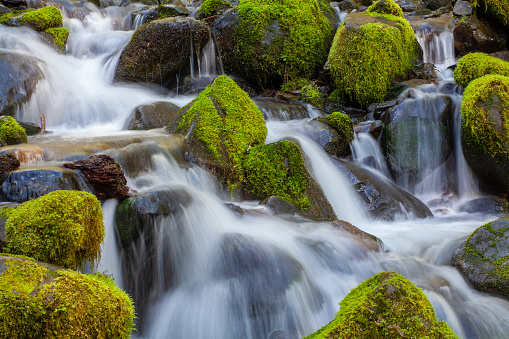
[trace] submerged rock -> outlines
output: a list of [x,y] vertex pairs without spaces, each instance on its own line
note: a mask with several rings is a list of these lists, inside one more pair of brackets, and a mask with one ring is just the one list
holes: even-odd
[[509,203],[506,199],[495,196],[488,196],[471,200],[462,205],[459,209],[460,211],[470,213],[485,213],[489,214],[500,213],[509,213]]
[[433,215],[427,206],[414,196],[380,175],[359,166],[353,163],[340,160],[332,159],[333,163],[342,171],[346,174],[348,178],[352,183],[357,191],[360,195],[364,204],[364,208],[373,216],[378,219],[385,220],[393,220],[399,215],[408,215],[419,218],[425,218]]
[[368,251],[382,251],[382,241],[375,236],[363,231],[350,223],[346,221],[341,220],[337,220],[332,223],[332,226],[348,233],[361,245]]
[[115,198],[121,201],[129,197],[129,189],[127,186],[127,181],[119,164],[116,163],[114,159],[107,155],[94,155],[89,158],[70,163],[64,163],[62,167],[80,171],[87,181],[94,189],[94,193],[98,199],[103,200]]
[[87,275],[29,259],[2,255],[0,259],[0,293],[2,297],[0,303],[0,308],[2,331],[4,338],[115,338],[124,339],[129,338],[133,329],[134,309],[129,296],[117,286],[111,278],[101,274]]
[[340,309],[335,318],[330,323],[306,338],[386,338],[458,338],[445,322],[438,320],[432,305],[422,291],[411,282],[402,276],[394,272],[380,272],[350,291],[340,303]]
[[21,104],[29,100],[35,89],[38,82],[41,77],[40,71],[37,65],[37,61],[33,58],[5,51],[0,51],[0,115],[12,115]]
[[260,202],[260,205],[264,205],[275,215],[293,215],[297,210],[295,206],[291,203],[279,197],[275,196],[271,196],[267,198]]
[[461,271],[473,285],[477,289],[481,291],[498,295],[509,299],[509,276],[508,272],[509,262],[509,218],[501,218],[480,227],[471,234],[466,241],[455,253],[453,259],[453,265]]
[[164,86],[176,82],[176,76],[185,77],[190,71],[190,56],[198,56],[201,49],[209,39],[209,31],[207,25],[199,21],[189,18],[178,17],[172,18],[171,17],[153,21],[137,29],[130,41],[121,54],[115,76],[116,81],[138,81],[155,83]]
[[149,105],[143,105],[136,107],[130,118],[126,123],[123,129],[134,130],[147,130],[157,128],[162,128],[171,123],[177,118],[179,107],[169,102],[160,101],[162,102],[156,102]]

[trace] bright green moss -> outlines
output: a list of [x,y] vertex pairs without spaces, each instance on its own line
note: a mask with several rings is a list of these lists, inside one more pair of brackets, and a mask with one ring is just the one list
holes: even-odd
[[53,42],[57,48],[58,50],[63,51],[69,35],[69,31],[67,28],[60,27],[56,28],[49,28],[44,31],[52,36],[52,38]]
[[221,0],[205,0],[202,4],[199,11],[199,16],[203,18],[206,18],[211,16],[215,14],[221,9],[226,9],[231,7],[231,6],[227,1]]
[[38,10],[32,11],[25,13],[20,17],[20,21],[24,22],[26,23],[37,31],[40,32],[44,31],[49,28],[61,27],[63,23],[61,12],[57,8],[53,6],[47,6]]
[[316,0],[241,0],[237,8],[240,17],[240,21],[237,31],[237,57],[246,76],[257,80],[258,84],[264,87],[267,83],[274,82],[284,83],[301,77],[309,79],[317,67],[321,66],[325,60],[332,29],[331,24],[323,14]]
[[8,19],[15,17],[27,12],[34,11],[34,9],[30,9],[32,8],[20,11],[13,11],[2,16],[0,16],[0,24],[2,24],[6,23]]
[[301,152],[298,146],[289,141],[280,141],[266,145],[259,145],[251,148],[243,163],[245,171],[245,182],[247,187],[256,195],[262,198],[273,196],[277,196],[292,203],[301,209],[305,209],[311,206],[304,192],[309,183]]
[[507,26],[509,26],[509,0],[470,0],[470,2],[474,8],[479,8],[484,10],[490,13],[498,19],[502,23]]
[[308,85],[301,88],[301,96],[302,100],[309,103],[314,106],[318,108],[323,108],[325,96],[317,88],[310,85]]
[[[509,77],[498,75],[486,75],[486,76],[473,80],[467,87],[464,93],[461,107],[462,117],[462,142],[477,153],[482,154],[489,154],[504,163],[503,159],[509,160],[509,151],[506,146],[509,142]],[[495,102],[498,102],[496,110],[501,119],[501,125],[497,128],[494,124],[490,112]]]
[[366,13],[373,13],[386,14],[396,16],[404,19],[404,15],[402,10],[401,7],[392,0],[379,0],[375,2],[366,10]]
[[14,212],[17,207],[18,206],[10,206],[12,207],[8,207],[0,209],[0,217],[5,218],[3,219],[8,219],[13,212]]
[[[420,48],[409,23],[404,19],[392,15],[380,14],[373,12],[368,15],[375,17],[381,17],[380,22],[368,23],[361,26],[356,30],[350,29],[343,23],[336,33],[329,56],[329,66],[336,85],[338,89],[363,106],[366,106],[373,102],[380,102],[385,98],[393,80],[396,76],[402,75],[413,66],[412,62],[418,55]],[[388,25],[391,20],[395,25]]]
[[299,78],[286,82],[281,86],[281,90],[285,92],[293,91],[296,90],[300,90],[304,87],[306,86],[310,86],[314,83],[310,80],[305,78]]
[[178,126],[177,130],[186,134],[191,130],[192,136],[204,145],[210,155],[228,172],[227,177],[228,184],[235,186],[237,182],[241,182],[243,177],[242,162],[245,153],[250,145],[262,144],[265,140],[267,132],[262,113],[245,92],[231,79],[226,76],[220,76],[189,104],[179,111],[184,114]]
[[404,277],[394,272],[381,272],[362,283],[351,291],[340,303],[340,309],[334,320],[324,327],[306,338],[339,338],[343,339],[354,338],[458,338],[445,322],[439,321],[436,317],[434,309],[422,291]]
[[466,87],[472,81],[485,75],[494,74],[509,76],[509,62],[481,53],[470,53],[461,58],[458,62],[457,66],[454,71],[454,78],[456,83],[461,86]]
[[7,252],[15,254],[22,254],[32,257],[37,260],[58,265],[64,267],[74,269],[83,265],[85,261],[97,261],[100,257],[100,247],[104,238],[104,232],[103,216],[100,203],[95,196],[89,193],[77,191],[55,191],[34,200],[28,201],[17,207],[7,220],[5,228],[7,247]]
[[42,265],[30,260],[7,258],[2,260],[8,268],[0,277],[0,338],[23,339],[48,338],[52,339],[61,338],[129,338],[133,328],[134,310],[132,301],[127,294],[114,285],[112,280],[102,275],[86,275],[75,272],[63,270],[53,271]]
[[345,141],[349,144],[353,141],[353,123],[349,116],[343,113],[338,112],[334,112],[324,117],[319,117],[318,120],[329,125],[335,129]]
[[0,145],[2,146],[9,145],[13,145],[27,142],[27,138],[25,130],[17,123],[15,119],[9,116],[0,116]]

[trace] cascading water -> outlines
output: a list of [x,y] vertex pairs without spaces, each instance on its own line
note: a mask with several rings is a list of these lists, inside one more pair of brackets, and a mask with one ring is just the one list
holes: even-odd
[[[38,121],[40,112],[46,113],[48,129],[59,132],[29,139],[30,146],[45,153],[29,166],[57,165],[70,158],[83,158],[95,153],[109,154],[119,162],[125,172],[129,186],[137,191],[134,197],[159,196],[158,205],[177,212],[151,217],[149,231],[127,247],[120,246],[114,225],[116,202],[107,200],[103,206],[107,234],[99,269],[107,271],[138,300],[140,329],[133,335],[148,338],[298,338],[313,332],[330,321],[338,309],[338,302],[354,287],[377,272],[395,269],[426,291],[440,319],[447,321],[458,335],[465,338],[505,338],[509,332],[509,302],[473,290],[455,268],[449,266],[453,251],[472,231],[495,216],[467,215],[388,222],[370,220],[358,206],[356,193],[320,147],[309,138],[314,131],[305,127],[316,112],[303,113],[301,105],[283,113],[278,107],[270,113],[277,120],[299,117],[300,121],[268,121],[267,143],[290,137],[301,145],[310,168],[338,216],[382,239],[386,251],[372,251],[350,234],[335,228],[329,223],[315,223],[265,214],[257,209],[241,215],[226,207],[213,179],[204,171],[184,161],[181,137],[171,136],[160,130],[112,133],[121,129],[135,105],[170,99],[182,107],[191,98],[170,98],[146,88],[111,83],[111,67],[132,32],[118,32],[110,21],[115,19],[101,10],[88,15],[82,23],[74,18],[64,21],[71,32],[67,55],[60,55],[42,43],[35,33],[23,28],[0,27],[0,47],[38,58],[44,76],[31,99],[18,113],[21,120]],[[435,96],[443,96],[445,88],[434,92],[421,88],[414,91],[414,100],[430,101]],[[472,183],[457,183],[459,192],[473,192]],[[458,132],[454,127],[454,144],[455,160],[459,155]],[[468,178],[460,171],[460,161],[456,160],[457,177]],[[126,261],[129,250],[134,254],[134,260]],[[89,135],[97,133],[109,135],[100,137]],[[451,105],[458,104],[453,94]],[[456,124],[459,116],[454,110]]]
[[351,144],[351,147],[354,160],[361,164],[371,167],[377,170],[383,174],[388,178],[392,177],[386,164],[385,159],[378,143],[370,134],[366,133],[354,133],[354,139]]

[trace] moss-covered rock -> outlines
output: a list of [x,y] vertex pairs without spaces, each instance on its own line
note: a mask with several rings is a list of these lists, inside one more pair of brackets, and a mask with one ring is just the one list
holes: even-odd
[[437,319],[433,308],[423,292],[407,279],[394,272],[381,272],[362,283],[351,291],[340,303],[340,309],[334,320],[324,327],[306,338],[340,338],[344,339],[351,338],[451,338],[458,338],[446,323]]
[[509,299],[509,257],[507,250],[509,247],[509,219],[506,217],[488,223],[478,228],[470,235],[466,241],[455,253],[453,257],[453,265],[457,267],[467,278],[473,285],[477,289],[481,291],[495,294]]
[[221,0],[205,0],[202,4],[199,11],[198,16],[203,19],[207,18],[218,13],[219,11],[227,9],[231,7],[231,5],[229,1]]
[[96,197],[89,193],[77,191],[55,191],[34,200],[25,202],[14,211],[7,221],[6,228],[7,249],[9,253],[26,255],[38,260],[69,268],[81,267],[87,261],[96,261],[100,258],[101,246],[105,233],[101,206]]
[[465,87],[472,81],[485,75],[494,74],[509,76],[509,63],[498,58],[487,55],[483,53],[470,53],[461,58],[458,62],[457,66],[454,71],[454,80],[459,85]]
[[395,16],[402,18],[404,18],[404,16],[403,11],[399,5],[392,0],[379,0],[375,2],[366,10],[366,13],[374,13],[390,15]]
[[487,75],[471,82],[465,90],[461,108],[462,116],[461,139],[464,153],[467,163],[480,178],[494,192],[509,193],[509,77],[498,75]]
[[69,30],[67,28],[61,27],[57,27],[55,28],[50,28],[46,29],[43,33],[43,37],[45,37],[48,42],[55,47],[58,51],[63,52],[65,48],[69,34]]
[[335,83],[338,89],[363,106],[366,106],[373,102],[380,102],[385,98],[394,78],[402,75],[413,66],[413,61],[419,56],[420,47],[414,35],[414,31],[408,22],[404,18],[388,14],[381,14],[373,11],[368,13],[350,13],[337,31],[329,54],[329,66]]
[[509,26],[509,0],[469,0],[473,7],[480,13],[487,12],[496,18],[500,22],[506,26]]
[[332,23],[324,16],[317,0],[284,0],[275,2],[271,0],[241,0],[238,6],[224,13],[215,24],[214,29],[223,58],[223,64],[227,73],[241,76],[258,86],[266,87],[270,86],[278,87],[284,82],[301,77],[308,78],[324,63],[332,34]]
[[[211,169],[219,175],[222,181],[226,182],[230,188],[236,188],[243,179],[242,161],[249,146],[264,143],[267,132],[263,114],[249,97],[233,80],[226,76],[221,76],[203,90],[198,97],[180,110],[182,118],[176,130],[188,136],[188,144],[192,160]],[[169,126],[170,133],[174,131],[174,127]]]
[[59,9],[53,6],[47,6],[37,10],[32,10],[15,13],[15,12],[4,15],[0,20],[1,23],[11,26],[28,26],[39,32],[43,32],[49,28],[61,27],[63,23],[62,15]]
[[333,112],[333,113],[324,117],[318,117],[318,120],[323,123],[325,123],[333,128],[337,131],[338,135],[338,139],[335,145],[330,145],[329,147],[333,146],[335,151],[333,155],[340,156],[344,156],[350,153],[350,144],[353,140],[353,123],[351,119],[346,114],[338,112]]
[[292,142],[285,140],[266,145],[259,145],[251,148],[243,163],[243,167],[245,172],[245,184],[247,189],[256,196],[262,199],[272,196],[277,196],[295,205],[301,212],[305,216],[314,220],[327,221],[331,221],[335,220],[335,215],[330,205],[306,169],[300,148]]
[[45,338],[129,338],[133,328],[134,310],[131,300],[127,294],[117,287],[111,279],[103,275],[86,275],[66,270],[62,270],[57,267],[18,257],[0,256],[0,338],[27,339]]
[[201,49],[209,39],[209,29],[205,23],[190,18],[178,17],[169,17],[151,22],[138,28],[121,54],[116,72],[115,79],[119,81],[136,81],[151,82],[160,85],[171,85],[177,81],[177,76],[184,77],[190,72],[190,58],[193,52],[196,61]]
[[[301,100],[310,104],[320,109],[324,109],[325,100],[325,96],[324,94],[320,92],[318,88],[312,85],[306,85],[300,88],[300,90]],[[286,87],[288,88],[291,83],[292,82],[288,82],[282,87]]]
[[15,119],[9,116],[0,116],[0,146],[13,145],[23,143],[27,141],[26,131],[17,123]]

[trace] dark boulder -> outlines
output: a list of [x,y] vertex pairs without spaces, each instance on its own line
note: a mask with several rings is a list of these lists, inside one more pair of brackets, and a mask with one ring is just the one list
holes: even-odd
[[91,186],[94,188],[95,194],[99,200],[103,200],[115,198],[121,201],[129,197],[129,189],[126,185],[127,181],[121,168],[115,161],[114,159],[107,155],[94,155],[87,159],[81,160],[71,163],[64,163],[62,167],[80,171]]
[[8,13],[12,12],[12,10],[5,6],[1,4],[0,5],[0,16],[1,16]]
[[451,6],[451,0],[423,0],[422,3],[429,9],[433,11],[435,11],[439,9],[444,7]]
[[41,131],[41,127],[34,123],[29,122],[17,121],[17,122],[25,131],[27,136],[33,136],[39,134]]
[[506,199],[495,196],[487,196],[468,201],[459,208],[460,212],[475,213],[484,213],[488,214],[505,213],[509,213],[509,203]]
[[509,263],[509,220],[506,218],[501,218],[482,226],[472,233],[463,245],[454,253],[453,260],[453,265],[459,269],[467,278],[470,283],[477,289],[481,291],[498,295],[503,297],[509,300],[509,277],[507,273],[507,266]]
[[489,20],[480,19],[475,16],[470,16],[468,17],[464,17],[456,21],[453,32],[456,55],[463,55],[474,52],[479,52],[490,53],[499,51],[505,49],[507,38],[505,31],[501,25]]
[[20,164],[19,160],[14,155],[7,153],[3,154],[0,154],[0,178],[1,178],[8,173],[13,171],[19,168]]
[[176,82],[176,76],[185,76],[189,73],[191,56],[198,57],[201,49],[209,39],[209,31],[207,25],[191,18],[175,17],[156,20],[139,28],[133,35],[130,41],[123,51],[120,57],[115,77],[116,81],[138,81],[155,83],[161,85],[170,85]]
[[425,204],[408,192],[400,188],[384,177],[350,162],[334,159],[331,160],[339,169],[345,173],[352,184],[361,197],[366,211],[370,213],[375,218],[383,220],[393,220],[399,215],[405,215],[418,218],[425,218],[433,215]]
[[81,175],[73,171],[60,168],[44,168],[40,169],[21,169],[8,173],[3,179],[0,186],[0,197],[2,201],[15,202],[23,202],[37,198],[51,192],[58,190],[77,190],[90,192],[91,190]]
[[157,128],[162,128],[171,123],[173,124],[177,118],[177,114],[179,110],[179,107],[169,102],[160,101],[162,102],[156,102],[149,105],[143,105],[136,107],[131,116],[126,123],[124,129],[133,130],[147,130]]
[[34,91],[37,84],[42,75],[37,65],[37,61],[33,58],[5,51],[0,51],[0,115],[12,115],[21,104],[29,100]]

